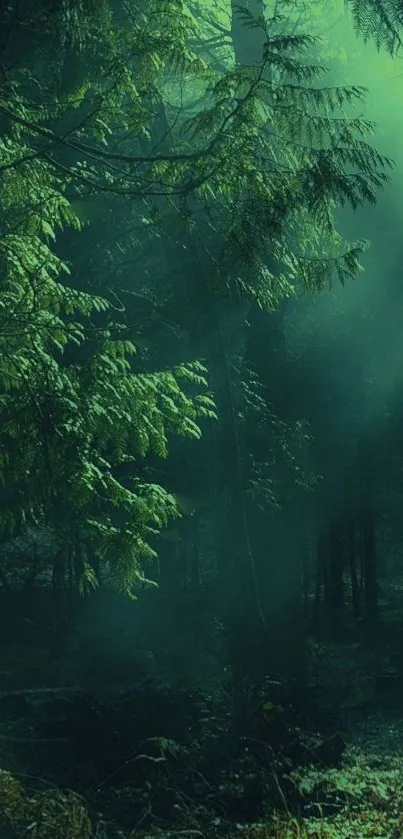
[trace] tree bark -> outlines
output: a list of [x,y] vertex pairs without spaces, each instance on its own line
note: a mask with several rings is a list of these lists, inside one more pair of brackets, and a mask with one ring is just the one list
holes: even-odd
[[350,576],[353,612],[355,619],[359,619],[361,615],[361,597],[357,571],[357,554],[356,550],[357,544],[356,538],[355,523],[354,519],[352,517],[348,523],[348,555]]
[[378,589],[377,564],[375,546],[375,533],[374,510],[372,500],[369,494],[363,500],[361,511],[361,519],[363,546],[364,595],[366,627],[368,640],[373,640],[376,638],[378,626]]

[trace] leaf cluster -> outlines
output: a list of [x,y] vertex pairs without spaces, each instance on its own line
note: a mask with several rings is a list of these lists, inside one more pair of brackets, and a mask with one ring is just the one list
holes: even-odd
[[402,46],[401,33],[403,22],[403,10],[400,0],[345,0],[351,9],[355,30],[363,38],[364,42],[374,41],[378,50],[384,48],[392,55]]
[[[49,115],[27,99],[27,88],[22,79],[6,79],[0,95],[5,122],[0,144],[1,197],[0,266],[0,476],[2,504],[0,530],[3,540],[46,523],[53,531],[56,548],[55,571],[58,585],[73,579],[83,593],[99,582],[88,557],[98,555],[117,588],[131,595],[135,585],[145,582],[142,562],[156,555],[149,542],[179,511],[172,495],[145,473],[144,462],[149,453],[164,459],[168,454],[169,434],[197,440],[201,436],[200,420],[215,418],[214,402],[207,392],[206,368],[199,362],[185,363],[174,368],[146,373],[136,366],[136,346],[128,337],[124,321],[112,324],[110,299],[78,288],[73,267],[58,256],[58,235],[70,227],[78,234],[83,228],[66,195],[72,181],[72,173],[54,161],[49,145],[55,138],[45,124]],[[58,103],[57,114],[71,113],[74,95],[70,92]],[[83,98],[97,87],[95,76],[83,83]],[[112,99],[102,98],[102,119],[106,118]],[[36,146],[38,137],[48,144],[45,150]],[[120,93],[115,86],[112,98],[115,107]],[[85,50],[85,37],[80,42],[74,49]],[[87,132],[95,130],[91,120]]]

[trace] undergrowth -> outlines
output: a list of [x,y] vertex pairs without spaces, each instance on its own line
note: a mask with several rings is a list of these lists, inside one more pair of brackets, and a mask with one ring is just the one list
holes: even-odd
[[18,780],[8,772],[0,770],[0,835],[20,839],[27,836],[36,839],[114,839],[118,836],[124,839],[217,839],[366,839],[400,839],[403,835],[403,775],[400,756],[379,751],[375,754],[365,753],[359,745],[349,748],[340,768],[331,768],[312,766],[289,770],[288,784],[295,789],[299,803],[299,813],[293,812],[285,794],[283,798],[284,810],[270,811],[259,821],[251,823],[232,823],[220,818],[198,816],[195,808],[194,817],[188,825],[181,824],[168,830],[152,821],[145,830],[140,824],[134,829],[122,833],[115,820],[108,823],[90,817],[83,799],[72,792],[53,790],[32,796],[27,795]]

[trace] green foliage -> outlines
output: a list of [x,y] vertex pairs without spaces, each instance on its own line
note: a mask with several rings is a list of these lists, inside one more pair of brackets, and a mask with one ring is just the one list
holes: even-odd
[[191,182],[195,195],[212,218],[221,240],[217,286],[248,297],[266,310],[274,310],[280,301],[295,294],[298,289],[322,289],[330,284],[334,275],[343,282],[357,273],[365,242],[345,243],[337,231],[334,214],[336,207],[346,204],[356,209],[367,201],[374,202],[377,190],[386,182],[391,161],[379,154],[369,141],[374,127],[367,121],[349,114],[349,109],[363,101],[366,92],[357,86],[333,87],[323,85],[324,68],[310,61],[310,55],[317,46],[317,39],[306,34],[276,33],[276,27],[284,28],[284,19],[254,19],[249,10],[242,10],[247,25],[264,31],[265,47],[261,66],[237,67],[214,78],[204,97],[204,106],[181,125],[182,151],[195,147]]
[[[261,67],[239,67],[221,72],[206,66],[189,47],[189,43],[203,42],[203,33],[186,3],[161,3],[156,0],[144,9],[131,9],[123,26],[104,25],[100,37],[108,40],[108,59],[102,62],[100,79],[83,76],[64,102],[66,108],[78,102],[84,117],[65,137],[46,127],[32,109],[6,108],[15,130],[23,118],[30,131],[48,137],[55,149],[47,158],[59,171],[66,171],[79,192],[95,189],[134,197],[183,195],[184,205],[176,207],[189,229],[197,223],[200,205],[211,216],[222,243],[219,274],[221,286],[235,288],[269,310],[298,286],[323,288],[334,275],[344,278],[356,274],[363,243],[345,244],[336,232],[333,214],[337,204],[349,203],[354,209],[375,197],[376,190],[385,182],[390,161],[375,152],[368,140],[372,127],[364,120],[351,118],[343,109],[362,101],[365,91],[356,87],[327,87],[323,85],[324,68],[310,61],[310,53],[317,47],[317,39],[305,33],[284,32],[284,16],[254,20],[250,11],[241,10],[249,25],[264,30],[265,44]],[[144,154],[144,143],[151,139],[154,111],[170,101],[169,154],[152,149]],[[188,101],[189,117],[170,95],[174,87],[187,84],[199,102],[197,109]],[[57,152],[59,142],[73,151],[77,162],[63,168]],[[268,254],[276,272],[267,269]],[[80,49],[83,54],[87,48],[84,36]],[[127,55],[135,55],[135,61],[128,62]]]
[[[130,342],[110,337],[106,330],[95,338],[100,347],[90,354],[86,363],[66,364],[54,354],[54,347],[65,352],[72,333],[76,342],[80,333],[81,352],[91,339],[73,320],[65,330],[60,316],[54,332],[49,333],[47,322],[49,312],[41,303],[39,310],[41,316],[32,326],[29,309],[20,307],[18,321],[7,319],[7,337],[3,337],[2,404],[3,423],[0,434],[3,457],[1,478],[6,502],[1,519],[3,536],[10,535],[20,527],[44,520],[53,526],[61,547],[66,567],[73,552],[78,586],[83,590],[94,585],[96,580],[77,546],[76,538],[87,545],[107,563],[116,586],[127,592],[144,580],[141,561],[156,556],[147,541],[150,536],[159,532],[178,511],[174,498],[162,487],[138,478],[141,462],[150,451],[164,458],[168,453],[168,435],[172,433],[191,438],[200,438],[199,418],[214,416],[212,400],[199,394],[192,398],[180,387],[183,378],[198,390],[206,384],[203,365],[182,365],[178,370],[143,374],[134,372],[129,358],[135,349]],[[130,465],[129,476],[122,482],[119,470],[124,465]],[[82,313],[80,296],[73,314]],[[13,353],[8,349],[10,332],[12,336]],[[29,328],[21,329],[21,317]],[[89,305],[87,294],[84,303]]]
[[400,0],[346,0],[351,9],[356,32],[366,41],[374,40],[378,50],[383,47],[391,54],[395,53],[402,45],[400,32],[403,22],[402,8]]
[[[70,227],[78,233],[82,227],[66,196],[73,174],[50,155],[52,133],[44,124],[49,116],[26,95],[33,78],[27,70],[21,77],[7,78],[0,90],[0,109],[6,124],[0,143],[1,198],[0,275],[0,406],[2,417],[0,433],[0,475],[2,503],[0,534],[3,540],[44,522],[54,531],[58,580],[71,573],[83,593],[99,582],[87,557],[97,554],[118,589],[131,594],[134,586],[146,582],[142,562],[156,556],[148,541],[180,513],[172,494],[148,478],[142,464],[148,455],[167,458],[169,434],[197,440],[201,437],[200,419],[215,417],[214,403],[207,393],[206,369],[200,362],[186,363],[171,369],[146,373],[136,368],[136,345],[128,339],[125,323],[112,323],[111,301],[78,288],[73,268],[58,256],[58,234]],[[128,93],[127,76],[115,86],[116,77],[107,76],[114,93],[104,90],[95,121],[87,120],[86,131],[103,143],[114,123],[109,111]],[[71,33],[63,39],[84,52],[90,37],[87,15],[77,5],[71,15],[66,3],[59,13],[70,21]],[[80,90],[69,91],[58,102],[55,116],[68,115],[98,86],[95,77],[80,80]],[[164,52],[161,42],[167,30],[154,45],[157,54]],[[144,55],[151,59],[149,42],[143,43]],[[39,138],[49,144],[40,149],[35,146]],[[138,83],[145,84],[142,68]],[[41,71],[39,57],[34,69]],[[50,77],[48,92],[54,94]],[[74,30],[80,25],[80,37]]]
[[26,833],[26,825],[30,824],[30,833],[37,839],[51,839],[56,835],[61,839],[90,839],[93,835],[92,827],[85,803],[80,796],[70,791],[64,792],[54,789],[28,797],[17,779],[8,772],[0,769],[0,823],[5,835],[21,837]]
[[[87,556],[97,553],[117,585],[126,591],[145,579],[142,562],[155,556],[149,540],[178,512],[173,498],[146,469],[145,458],[167,458],[169,434],[198,440],[201,420],[215,418],[214,400],[206,393],[206,371],[201,364],[173,364],[170,370],[144,365],[121,306],[119,323],[114,323],[116,299],[105,290],[123,276],[125,288],[146,294],[167,261],[169,278],[160,296],[179,295],[189,279],[183,280],[183,242],[200,243],[206,255],[208,290],[249,300],[268,311],[303,289],[322,289],[336,276],[343,282],[357,273],[365,242],[345,243],[337,231],[333,212],[341,203],[355,208],[374,199],[391,163],[370,145],[370,123],[349,115],[348,108],[362,102],[362,88],[323,86],[325,70],[311,59],[318,42],[312,35],[288,31],[282,16],[256,20],[243,10],[246,24],[265,37],[261,66],[218,68],[202,60],[205,32],[184,0],[153,0],[145,5],[124,4],[115,16],[110,4],[67,0],[49,9],[45,3],[35,4],[25,22],[32,35],[32,50],[27,58],[22,31],[11,31],[15,59],[5,63],[0,89],[0,156],[2,229],[0,239],[0,404],[2,412],[0,474],[3,480],[2,531],[5,537],[30,523],[46,521],[56,531],[60,567],[71,568],[82,591],[97,583]],[[115,246],[96,246],[86,263],[67,264],[59,254],[67,228],[79,235],[83,225],[71,207],[102,194]],[[299,469],[288,434],[262,399],[258,409],[297,484],[309,482]],[[265,484],[262,463],[254,465],[255,487]],[[138,279],[125,276],[129,256],[137,265]],[[121,200],[118,223],[111,216],[112,200]],[[186,105],[177,93],[189,89]],[[91,293],[95,286],[106,293]]]

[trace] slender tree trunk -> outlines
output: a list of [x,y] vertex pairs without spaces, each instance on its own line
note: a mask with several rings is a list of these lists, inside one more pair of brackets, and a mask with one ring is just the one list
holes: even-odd
[[329,565],[329,572],[330,590],[329,597],[331,628],[333,638],[337,640],[340,634],[341,625],[340,623],[343,604],[343,549],[341,535],[340,522],[336,519],[332,521],[329,529],[327,542],[327,546]]
[[216,350],[216,355],[210,366],[217,404],[219,419],[216,441],[217,489],[221,498],[217,498],[217,526],[219,565],[222,595],[229,643],[229,651],[233,670],[242,673],[253,671],[258,649],[266,644],[266,623],[260,598],[259,583],[251,542],[244,490],[244,481],[241,446],[239,436],[232,378],[229,365],[231,348],[226,348],[218,310],[214,300],[210,300],[211,311],[210,324],[214,331]]
[[362,541],[362,569],[363,595],[365,611],[365,617],[366,637],[369,642],[374,642],[377,636],[378,624],[378,582],[377,561],[375,543],[375,522],[374,489],[375,484],[374,473],[374,457],[370,434],[367,426],[358,442],[358,457],[357,461],[360,477],[360,522]]
[[352,517],[348,524],[348,553],[350,576],[353,611],[355,619],[358,619],[361,615],[361,598],[357,570],[357,555],[356,548],[357,544],[356,540],[355,523],[354,519]]
[[332,607],[333,607],[332,600],[332,595],[331,576],[329,570],[328,542],[326,532],[323,535],[321,565],[322,563],[323,586],[324,594],[325,620],[326,630],[328,631],[332,629],[331,623]]
[[363,548],[364,591],[365,612],[367,635],[370,640],[374,640],[377,634],[378,620],[378,589],[377,566],[375,546],[375,537],[374,514],[372,500],[369,495],[364,500],[362,506],[361,513]]
[[314,633],[318,632],[320,627],[323,584],[323,542],[321,538],[317,539],[316,552],[315,575],[315,594],[312,627]]
[[186,296],[189,309],[189,327],[192,333],[192,357],[205,358],[219,419],[214,428],[212,459],[214,498],[214,522],[217,557],[220,612],[219,617],[226,629],[228,657],[236,681],[240,681],[249,673],[251,678],[257,659],[262,660],[264,655],[256,655],[259,648],[267,649],[265,617],[260,599],[259,583],[252,548],[245,499],[242,444],[239,435],[237,409],[234,391],[236,375],[233,368],[234,358],[243,352],[244,329],[250,305],[221,294],[213,287],[210,260],[197,241],[189,239],[189,250],[197,260],[199,267],[197,275],[190,271]]
[[309,546],[305,538],[303,539],[301,561],[301,574],[302,582],[303,604],[303,610],[305,619],[307,619],[309,614],[309,602],[311,579],[310,569],[311,567],[311,558]]

